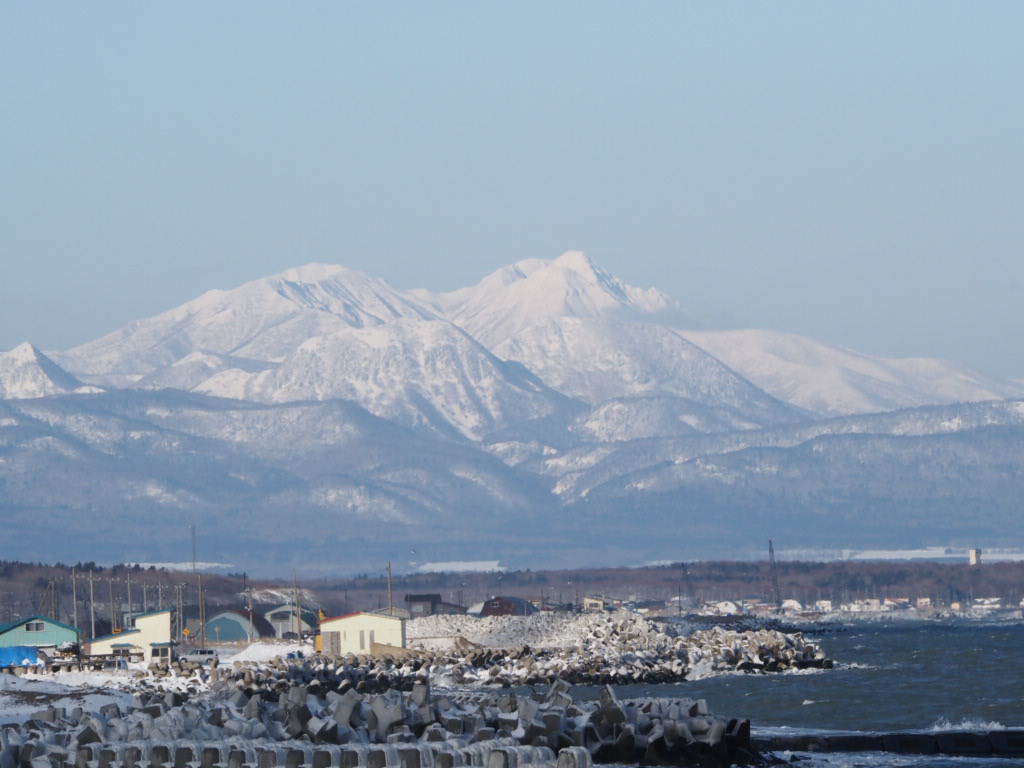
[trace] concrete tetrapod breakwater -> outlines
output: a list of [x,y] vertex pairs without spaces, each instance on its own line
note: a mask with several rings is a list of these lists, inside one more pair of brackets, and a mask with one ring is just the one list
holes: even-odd
[[481,691],[433,695],[427,682],[416,682],[408,693],[393,689],[377,694],[360,694],[347,680],[331,685],[328,663],[321,660],[287,664],[272,685],[215,683],[210,691],[192,697],[176,692],[136,694],[130,706],[106,705],[96,712],[52,707],[36,712],[25,722],[0,728],[0,768],[304,768],[531,768],[589,768],[594,761],[679,766],[718,766],[765,763],[752,748],[749,721],[714,717],[703,701],[658,699],[619,701],[610,687],[602,688],[598,701],[574,702],[569,684],[558,680],[543,692],[525,696]]

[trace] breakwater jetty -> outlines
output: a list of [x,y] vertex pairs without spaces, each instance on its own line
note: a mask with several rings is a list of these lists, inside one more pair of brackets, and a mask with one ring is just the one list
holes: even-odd
[[0,764],[7,768],[256,768],[456,768],[461,765],[488,768],[587,768],[596,762],[638,763],[645,765],[704,766],[764,764],[751,744],[749,721],[712,715],[704,701],[685,699],[619,700],[610,686],[602,687],[598,701],[573,701],[569,684],[561,680],[532,695],[479,691],[433,695],[427,681],[416,682],[408,692],[393,689],[377,694],[361,694],[328,660],[316,659],[293,663],[276,662],[257,670],[241,668],[214,683],[209,695],[197,696],[177,691],[137,693],[129,705],[107,704],[95,712],[51,706],[34,713],[23,722],[0,727]]
[[432,616],[409,623],[409,642],[432,676],[455,684],[485,684],[511,686],[541,684],[560,679],[576,684],[594,685],[678,682],[711,673],[733,671],[774,673],[797,669],[830,668],[833,664],[823,649],[799,634],[766,629],[741,630],[719,627],[695,631],[684,623],[656,623],[633,614],[547,615],[523,617],[504,616],[479,619],[460,616]]

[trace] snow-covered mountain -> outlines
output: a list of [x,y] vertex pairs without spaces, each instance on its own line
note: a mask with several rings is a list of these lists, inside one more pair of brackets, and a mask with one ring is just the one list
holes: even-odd
[[[383,281],[342,267],[313,264],[202,297],[50,358],[26,344],[0,356],[0,513],[14,525],[46,518],[68,541],[42,541],[37,551],[0,549],[0,557],[83,558],[78,546],[105,547],[106,557],[181,560],[179,533],[198,517],[232,557],[254,564],[331,561],[344,548],[356,568],[390,556],[393,548],[434,547],[434,561],[497,559],[524,565],[586,562],[596,546],[621,561],[728,554],[733,537],[758,537],[780,526],[807,546],[836,535],[849,547],[899,533],[914,545],[959,541],[973,530],[1000,542],[1016,537],[1014,511],[1024,486],[1024,404],[1024,384],[991,378],[946,361],[880,359],[794,335],[759,331],[695,331],[679,306],[659,291],[631,287],[576,252],[554,259],[521,261],[451,294],[397,289]],[[89,538],[100,516],[107,539]]]
[[[426,554],[463,559],[486,548],[489,556],[526,555],[531,545],[529,532],[558,506],[544,479],[516,470],[465,442],[435,439],[373,416],[354,404],[337,401],[263,405],[164,390],[156,392],[126,391],[0,402],[0,510],[8,529],[40,531],[32,536],[0,536],[0,558],[46,560],[86,557],[118,562],[144,556],[162,561],[179,559],[193,522],[222,559],[266,570],[297,565],[307,569],[368,568],[414,547]],[[504,530],[510,518],[527,526],[522,531]]]
[[1000,544],[1020,541],[1018,505],[1024,474],[1024,402],[940,406],[728,433],[551,448],[515,468],[468,442],[438,438],[398,426],[344,400],[260,405],[178,392],[131,390],[0,402],[0,510],[9,528],[44,526],[36,536],[0,538],[0,559],[181,560],[189,548],[188,525],[195,522],[220,560],[266,571],[366,570],[415,549],[420,557],[455,561],[477,555],[519,567],[584,565],[598,557],[613,562],[727,556],[750,549],[759,555],[769,535],[800,545],[873,546],[894,542]]
[[0,352],[0,399],[18,399],[43,397],[51,395],[78,392],[99,391],[94,387],[88,387],[57,364],[34,346],[26,342],[6,352]]
[[[595,406],[614,399],[670,396],[692,401],[695,410],[720,416],[689,425],[694,429],[748,428],[806,416],[775,401],[822,415],[865,413],[919,405],[1004,398],[1024,395],[1024,385],[985,376],[953,363],[926,359],[896,360],[873,357],[794,335],[761,331],[691,331],[679,305],[657,290],[632,287],[599,267],[582,253],[571,251],[554,260],[528,259],[497,271],[473,286],[448,293],[396,289],[384,281],[344,267],[312,264],[226,290],[212,291],[173,310],[131,324],[97,340],[52,357],[81,381],[108,386],[171,387],[268,401],[350,396],[377,413],[410,413],[421,409],[386,405],[396,388],[417,398],[424,389],[439,395],[453,382],[469,382],[457,401],[494,402],[485,379],[458,368],[473,358],[450,348],[467,346],[443,324],[454,325],[500,359],[518,361],[550,388]],[[365,366],[379,367],[381,354],[413,355],[417,343],[439,344],[421,357],[431,365],[388,363],[393,375],[386,383],[375,370],[356,371],[358,361],[345,362],[342,345],[350,342]],[[357,331],[388,327],[401,321],[426,323],[417,337],[383,344],[368,333],[363,344]],[[494,415],[452,413],[454,430],[465,435],[468,422],[485,425]],[[395,329],[377,334],[403,336],[409,333]],[[332,360],[312,351],[331,349]],[[427,397],[428,406],[437,407],[436,397]]]
[[853,414],[879,412],[924,405],[1008,399],[1024,396],[1024,385],[1018,382],[990,377],[953,362],[926,358],[897,359],[872,356],[798,335],[757,329],[725,331],[681,330],[682,336],[703,349],[778,399],[820,414]]
[[432,294],[423,290],[416,294],[425,300],[431,301],[454,323],[463,328],[486,346],[493,348],[525,329],[558,318],[599,318],[613,315],[626,319],[663,314],[677,320],[682,316],[678,304],[656,289],[640,289],[629,285],[598,267],[583,253],[571,250],[554,260],[529,259],[521,261],[492,273],[474,286],[443,294]]
[[59,355],[59,363],[88,381],[121,385],[138,380],[193,353],[214,354],[255,361],[280,362],[306,340],[352,327],[359,328],[384,324],[402,318],[426,319],[434,316],[431,309],[379,279],[339,266],[312,264],[227,290],[213,290],[175,309],[129,325],[95,341],[79,346]]
[[766,394],[669,327],[625,321],[615,317],[606,319],[596,318],[562,317],[528,327],[496,346],[495,351],[499,357],[516,361],[534,372],[552,388],[596,405],[612,400],[673,396],[697,404],[717,415],[715,425],[690,424],[700,431],[719,431],[723,429],[745,429],[805,419],[807,415]]
[[224,397],[265,402],[341,399],[354,401],[376,415],[407,425],[428,427],[441,434],[481,440],[531,422],[556,416],[560,410],[573,410],[572,400],[551,390],[523,368],[498,359],[465,333],[445,321],[401,320],[385,325],[346,329],[306,340],[275,368],[256,373],[235,369],[222,370],[195,388],[199,391]]

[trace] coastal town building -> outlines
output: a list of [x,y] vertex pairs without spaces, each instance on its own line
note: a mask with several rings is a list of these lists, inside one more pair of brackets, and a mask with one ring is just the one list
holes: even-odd
[[261,615],[254,612],[250,615],[248,609],[222,611],[209,618],[206,622],[206,638],[211,641],[218,642],[234,642],[256,640],[276,637],[273,626]]
[[296,639],[301,636],[306,636],[314,632],[318,621],[318,617],[315,612],[304,608],[299,612],[294,604],[283,604],[266,611],[265,617],[274,629],[275,636],[280,639]]
[[113,655],[140,658],[147,661],[170,661],[173,656],[173,649],[171,609],[134,616],[134,627],[126,630],[92,640],[88,645],[86,651],[87,655]]
[[427,594],[407,594],[404,599],[410,618],[418,618],[433,615],[459,615],[467,613],[465,607],[444,601],[439,593],[429,593]]
[[0,626],[0,647],[29,646],[39,649],[55,648],[66,643],[78,644],[80,630],[45,616],[34,615]]
[[374,645],[381,649],[385,647],[406,648],[406,619],[381,613],[356,612],[335,617],[322,619],[320,623],[320,636],[321,650],[325,653],[336,655],[374,653]]
[[481,617],[509,615],[513,616],[526,616],[539,612],[535,606],[522,598],[510,596],[496,596],[484,602],[480,615]]

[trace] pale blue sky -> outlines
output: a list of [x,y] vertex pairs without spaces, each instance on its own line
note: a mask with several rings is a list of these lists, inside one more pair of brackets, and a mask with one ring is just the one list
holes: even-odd
[[512,261],[581,249],[631,284],[660,287],[701,318],[802,333],[872,353],[954,358],[995,373],[1024,378],[1024,193],[1024,3],[422,3],[89,3],[2,3],[0,17],[0,350],[27,339],[46,349],[64,349],[185,301],[212,287],[226,288],[309,261],[337,262],[387,279],[399,287],[456,288]]

